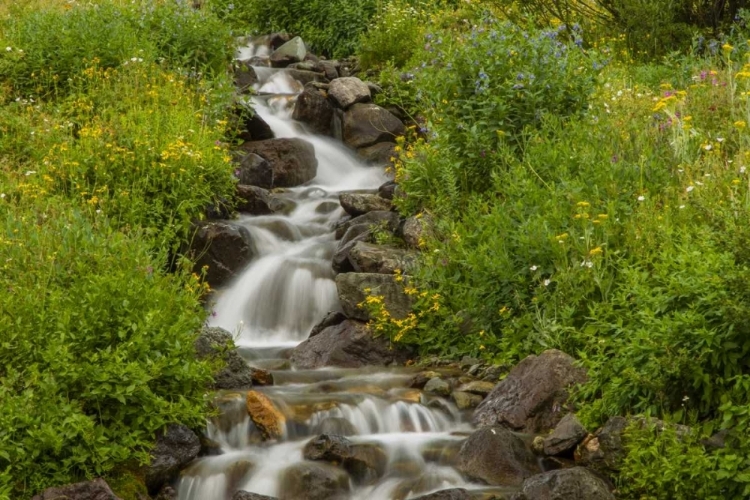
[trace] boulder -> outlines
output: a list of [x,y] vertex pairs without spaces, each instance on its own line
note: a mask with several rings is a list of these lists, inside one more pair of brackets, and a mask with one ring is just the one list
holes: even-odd
[[327,314],[316,326],[314,326],[308,337],[309,338],[316,336],[324,330],[329,327],[338,325],[347,319],[345,315],[341,312],[337,311],[332,311]]
[[234,70],[234,83],[239,92],[244,93],[250,91],[255,84],[259,82],[259,79],[256,72],[251,65],[249,61],[240,61]]
[[247,153],[240,150],[234,152],[235,160],[235,175],[241,185],[251,185],[269,189],[274,186],[274,171],[270,163],[262,157],[254,153]]
[[312,71],[305,70],[299,69],[288,69],[284,71],[286,71],[289,76],[298,82],[303,86],[315,83],[320,84],[324,84],[325,78],[324,74]]
[[281,187],[294,187],[312,180],[316,176],[318,163],[315,155],[315,151],[312,143],[296,138],[280,138],[249,142],[242,145],[240,149],[245,155],[254,154],[266,160],[271,167],[272,178],[269,186],[265,177],[263,183],[253,182],[247,182],[241,178],[241,183],[255,185],[266,188]]
[[535,456],[528,448],[522,439],[514,433],[503,427],[485,427],[476,431],[463,443],[459,452],[459,460],[458,469],[471,479],[498,486],[520,486],[526,478],[530,477],[540,472]]
[[279,500],[276,498],[240,490],[235,492],[231,499],[232,500]]
[[411,269],[416,261],[416,257],[412,252],[396,248],[368,243],[364,241],[355,241],[348,253],[348,259],[352,266],[354,272],[366,273],[394,274],[397,270],[402,271]]
[[361,224],[366,224],[369,229],[372,226],[380,226],[389,231],[393,232],[397,230],[400,220],[398,214],[389,210],[381,210],[369,212],[364,214],[347,220],[337,225],[335,235],[336,239],[342,239],[345,235],[350,227]]
[[471,500],[474,498],[467,490],[460,488],[451,488],[453,489],[442,490],[414,498],[412,500]]
[[488,395],[494,388],[495,384],[486,381],[474,380],[461,385],[457,390],[461,391],[474,394],[484,397]]
[[388,181],[382,185],[378,189],[378,196],[393,201],[397,185],[394,181]]
[[346,472],[330,465],[318,462],[301,462],[290,467],[285,470],[280,481],[280,500],[341,500],[348,499],[350,490],[349,477]]
[[381,142],[368,147],[358,149],[357,152],[359,157],[368,163],[377,166],[393,166],[393,159],[397,157],[397,154],[395,149],[396,145],[391,142]]
[[155,500],[178,500],[178,494],[176,490],[171,486],[165,484],[154,499]]
[[418,389],[423,389],[427,383],[432,379],[440,376],[440,374],[434,371],[424,371],[426,372],[421,372],[413,376],[408,385],[408,387]]
[[464,410],[468,409],[475,408],[481,403],[482,397],[478,395],[460,391],[452,391],[451,396],[459,410]]
[[342,208],[353,217],[357,217],[373,211],[389,211],[391,208],[391,202],[375,194],[359,193],[341,193],[339,198]]
[[290,40],[279,47],[269,57],[272,67],[285,67],[291,64],[303,61],[307,54],[307,50],[303,41],[300,37],[295,37]]
[[405,220],[401,229],[401,234],[407,246],[416,249],[420,248],[423,244],[425,237],[432,230],[433,222],[432,217],[427,214],[422,214],[410,217]]
[[538,356],[530,355],[513,368],[504,380],[500,381],[473,414],[473,423],[478,426],[503,425],[511,429],[527,433],[541,433],[549,431],[559,422],[564,414],[563,407],[568,397],[568,386],[586,381],[585,371],[575,366],[573,358],[559,350],[547,350]]
[[604,426],[593,435],[589,435],[578,447],[576,451],[576,463],[589,468],[606,476],[612,475],[618,471],[626,454],[623,441],[623,434],[628,424],[628,419],[617,416],[609,419]]
[[314,133],[331,137],[332,133],[333,107],[323,91],[309,85],[306,85],[303,92],[299,95],[293,112],[293,119],[301,122],[308,126],[310,130]]
[[232,278],[247,265],[255,255],[255,250],[250,233],[246,228],[225,222],[205,221],[197,224],[195,233],[187,251],[188,256],[193,259],[196,272],[200,272],[204,266],[208,266],[206,279],[210,286],[215,288],[224,284]]
[[260,187],[240,184],[236,185],[236,192],[238,200],[237,209],[240,212],[255,215],[268,215],[273,213],[272,204],[274,199],[269,191]]
[[544,439],[544,453],[551,456],[558,455],[571,451],[588,435],[587,431],[573,413],[569,413],[559,422],[550,435]]
[[399,119],[385,109],[372,103],[359,103],[351,106],[343,115],[342,136],[345,143],[355,149],[364,148],[382,142],[393,142],[396,138],[405,134],[405,126]]
[[366,83],[362,82],[359,78],[353,77],[344,77],[335,79],[330,82],[329,96],[334,103],[340,108],[346,110],[353,104],[366,102],[370,101],[371,97],[370,90]]
[[408,353],[390,345],[389,339],[383,337],[375,338],[372,332],[367,324],[351,320],[346,320],[340,324],[326,328],[317,335],[304,341],[292,350],[291,361],[295,367],[303,369],[311,369],[332,366],[351,368],[356,368],[366,366],[384,366],[397,362],[404,362],[408,357]]
[[158,493],[162,486],[173,481],[184,467],[199,455],[201,447],[200,438],[191,430],[184,425],[176,424],[169,424],[157,437],[155,446],[151,453],[151,462],[145,472],[145,484],[150,494],[154,495]]
[[446,396],[450,395],[451,391],[450,385],[439,377],[436,377],[431,379],[425,384],[424,389],[425,392],[442,396]]
[[196,355],[200,358],[207,358],[220,357],[225,363],[224,368],[214,376],[214,389],[237,389],[248,388],[253,385],[253,371],[239,354],[234,345],[232,335],[228,332],[220,328],[213,328],[205,327],[195,342]]
[[335,272],[340,273],[354,272],[355,270],[349,257],[351,251],[358,242],[362,242],[370,240],[372,235],[372,230],[370,224],[359,224],[348,227],[349,228],[343,237],[338,243],[332,259],[332,267]]
[[348,472],[357,484],[371,484],[381,477],[385,472],[388,458],[384,451],[375,444],[355,444],[344,437],[336,435],[322,434],[309,441],[303,450],[303,457],[307,460],[328,462],[341,467]]
[[265,439],[279,439],[284,436],[286,425],[286,417],[266,395],[257,391],[251,390],[246,394],[246,405],[248,414]]
[[238,138],[244,141],[253,141],[273,139],[275,136],[270,126],[260,115],[251,110],[248,110],[241,113],[240,118],[241,118],[240,127]]
[[523,482],[520,492],[513,496],[511,500],[615,500],[615,496],[610,491],[606,483],[601,479],[588,470],[582,467],[570,468],[550,471],[530,477]]
[[287,33],[280,32],[276,33],[268,34],[268,42],[270,47],[275,50],[281,47],[292,39],[292,36]]
[[[405,319],[412,311],[412,298],[405,293],[402,284],[396,281],[396,276],[392,275],[368,273],[343,273],[337,275],[335,279],[340,302],[345,315],[350,318],[365,321],[371,320],[368,310],[358,307],[368,296],[373,295],[382,296],[384,305],[394,319]],[[371,290],[366,293],[366,289]]]
[[315,71],[324,73],[324,74],[329,81],[339,78],[338,69],[337,71],[336,64],[332,61],[324,61],[318,61],[314,69]]
[[32,500],[122,500],[114,494],[106,482],[103,479],[99,478],[91,481],[87,481],[58,487],[52,487],[33,497]]

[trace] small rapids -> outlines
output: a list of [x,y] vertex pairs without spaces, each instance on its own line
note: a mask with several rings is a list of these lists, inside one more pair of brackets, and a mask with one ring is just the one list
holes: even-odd
[[[364,484],[350,483],[348,499],[377,500],[406,499],[437,490],[454,487],[481,490],[481,486],[467,483],[453,467],[459,445],[471,429],[453,403],[406,387],[413,374],[407,368],[298,370],[270,368],[276,385],[254,389],[265,393],[287,419],[282,439],[266,441],[248,416],[244,391],[224,391],[215,398],[220,413],[208,422],[206,436],[216,445],[216,454],[200,458],[183,471],[178,486],[179,500],[229,500],[238,489],[283,499],[289,478],[284,473],[288,468],[304,463],[303,449],[310,440],[322,433],[345,435],[351,442],[375,447],[388,458],[382,476]],[[329,311],[340,310],[331,262],[335,246],[333,226],[344,214],[338,202],[338,194],[345,190],[375,189],[388,179],[382,169],[364,166],[353,153],[337,141],[311,134],[291,119],[295,98],[303,87],[284,70],[255,66],[259,81],[251,98],[254,109],[269,125],[277,138],[301,138],[313,144],[319,165],[316,179],[303,186],[286,190],[281,194],[290,208],[287,215],[247,216],[231,222],[248,228],[255,242],[257,255],[245,270],[218,294],[209,324],[233,332],[241,354],[251,365],[284,367],[285,353],[308,337],[311,330]],[[261,44],[242,48],[239,57],[244,59],[268,57],[269,48]]]

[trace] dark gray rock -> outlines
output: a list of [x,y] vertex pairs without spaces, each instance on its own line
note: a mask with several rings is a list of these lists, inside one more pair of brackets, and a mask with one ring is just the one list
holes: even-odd
[[370,90],[366,83],[362,82],[359,78],[353,77],[342,77],[330,81],[329,96],[334,103],[340,108],[345,110],[355,103],[361,103],[370,101],[371,97]]
[[254,493],[252,493],[240,490],[236,492],[231,498],[231,500],[279,500],[275,497],[271,497]]
[[263,188],[272,188],[274,184],[274,172],[270,163],[260,156],[254,153],[243,153],[241,150],[234,153],[236,160],[235,171],[235,175],[241,185],[252,185]]
[[178,500],[178,493],[172,486],[166,485],[161,488],[158,494],[153,500]]
[[593,435],[585,439],[576,450],[576,463],[589,468],[605,476],[612,475],[619,471],[626,452],[623,441],[623,434],[629,422],[625,417],[616,416],[609,419],[606,424]]
[[315,83],[320,84],[324,84],[325,80],[325,75],[314,71],[310,71],[299,69],[287,69],[286,72],[295,80],[304,86]]
[[308,126],[312,132],[322,135],[332,136],[333,106],[327,98],[324,91],[318,89],[310,85],[306,85],[303,92],[298,96],[296,104],[294,108],[293,119],[301,122]]
[[574,413],[569,413],[559,422],[550,435],[544,439],[544,453],[547,455],[559,455],[573,450],[588,434],[586,430],[577,418]]
[[[369,295],[383,296],[383,304],[393,318],[398,319],[405,319],[412,311],[412,298],[405,294],[401,283],[396,281],[396,276],[391,275],[368,273],[344,273],[336,275],[336,283],[342,308],[347,317],[364,321],[371,319],[369,313],[364,309],[357,307]],[[366,289],[370,290],[369,294]]]
[[472,497],[467,490],[460,488],[453,488],[432,493],[414,498],[413,500],[472,500]]
[[52,487],[33,497],[32,500],[122,500],[114,494],[106,482],[103,479],[99,478],[91,481],[87,481],[58,487]]
[[342,208],[353,217],[356,217],[374,211],[387,211],[391,209],[391,202],[375,194],[357,193],[341,193],[339,198]]
[[389,200],[393,200],[395,192],[397,185],[394,181],[389,181],[381,185],[378,189],[378,196]]
[[195,342],[196,355],[200,358],[208,358],[219,357],[225,362],[225,366],[219,373],[214,376],[214,388],[219,389],[246,389],[253,386],[253,370],[247,364],[237,351],[230,333],[220,328],[211,328],[207,327],[202,329],[201,334]]
[[340,273],[354,272],[355,270],[349,257],[351,251],[358,242],[371,240],[372,233],[371,226],[367,224],[359,224],[349,227],[343,238],[339,241],[334,253],[332,260],[332,267],[335,272]]
[[531,355],[520,362],[493,390],[476,410],[473,417],[474,424],[480,426],[503,425],[511,429],[528,433],[544,433],[555,427],[565,413],[563,407],[568,397],[568,389],[571,385],[584,382],[586,378],[585,371],[575,366],[573,358],[559,350],[548,350],[537,356]]
[[309,338],[316,336],[324,330],[329,327],[338,325],[347,319],[345,315],[341,312],[337,311],[332,311],[327,314],[316,326],[314,326],[308,337]]
[[393,274],[397,271],[408,271],[415,265],[416,257],[412,252],[387,246],[373,244],[362,241],[356,241],[349,250],[348,255],[348,259],[352,266],[354,272],[367,273]]
[[447,396],[451,394],[451,389],[450,384],[438,377],[436,377],[431,379],[425,384],[424,389],[425,392],[439,395],[443,396]]
[[281,187],[294,187],[305,183],[311,180],[316,176],[318,163],[315,154],[314,147],[309,142],[296,138],[282,138],[248,142],[239,147],[244,154],[255,154],[267,161],[273,172],[272,180],[269,186],[265,177],[263,183],[253,182],[247,182],[240,178],[241,183],[254,185],[266,188]]
[[302,462],[285,469],[280,482],[281,487],[280,500],[343,500],[348,498],[350,489],[348,473],[330,465],[318,462]]
[[555,470],[532,476],[524,481],[520,492],[513,496],[512,500],[615,500],[615,496],[610,492],[606,483],[601,479],[588,470],[582,467],[575,467],[566,469]]
[[303,457],[307,460],[328,462],[341,467],[348,472],[357,484],[371,484],[381,477],[385,472],[388,458],[384,451],[375,444],[355,444],[344,437],[338,435],[322,434],[309,441],[303,450]]
[[331,81],[339,77],[338,71],[336,65],[333,61],[318,61],[315,67],[315,71],[324,73],[327,79]]
[[351,147],[356,149],[363,148],[382,142],[394,142],[397,137],[405,135],[405,125],[392,114],[383,108],[374,104],[357,103],[351,106],[343,115],[343,128],[342,133],[344,142]]
[[200,272],[204,266],[208,266],[206,279],[210,286],[215,288],[224,284],[244,268],[255,255],[255,249],[249,232],[246,228],[228,223],[211,221],[198,223],[192,240],[186,253],[195,263],[194,267],[196,272]]
[[269,57],[272,67],[285,67],[291,64],[303,61],[307,54],[307,50],[303,41],[300,37],[294,37],[294,38],[285,43],[275,50]]
[[357,150],[358,156],[370,164],[377,166],[392,166],[394,162],[393,159],[397,157],[397,154],[395,148],[396,147],[395,143],[389,142],[381,142],[368,147],[361,148]]
[[260,187],[240,184],[236,185],[236,192],[238,200],[237,209],[240,212],[247,213],[253,215],[268,215],[275,212],[271,207],[273,198],[269,191]]
[[347,220],[337,225],[335,235],[336,239],[342,239],[350,227],[361,224],[365,224],[369,227],[375,226],[379,226],[384,229],[391,232],[395,232],[399,226],[400,220],[398,214],[389,210],[382,210],[378,211],[373,211]]
[[540,472],[535,456],[529,449],[521,438],[504,427],[486,427],[476,431],[463,443],[459,452],[459,470],[470,478],[492,485],[505,486],[520,486],[526,478],[530,477]]
[[357,434],[357,431],[353,424],[344,418],[338,417],[328,417],[323,420],[312,429],[313,434],[333,434],[341,436],[352,436]]
[[244,141],[255,141],[271,139],[275,137],[271,128],[260,115],[251,110],[241,112],[240,117],[241,120],[239,124],[240,130],[238,134],[238,138]]
[[151,454],[151,464],[146,468],[145,477],[145,483],[150,494],[155,495],[163,486],[176,478],[178,473],[189,463],[199,455],[201,444],[199,437],[191,430],[184,425],[170,424],[157,437],[155,448]]
[[257,74],[250,63],[250,61],[240,61],[234,69],[234,83],[239,92],[243,93],[248,92],[252,89],[252,86],[259,82]]
[[288,33],[279,32],[268,35],[268,42],[270,47],[275,50],[281,47],[292,39],[292,35]]
[[356,368],[366,366],[384,366],[397,362],[402,362],[407,359],[409,353],[391,346],[389,340],[383,337],[375,338],[372,332],[367,324],[351,320],[346,320],[340,324],[327,328],[314,337],[308,339],[293,349],[291,355],[291,361],[297,368],[310,369],[332,366],[351,368]]

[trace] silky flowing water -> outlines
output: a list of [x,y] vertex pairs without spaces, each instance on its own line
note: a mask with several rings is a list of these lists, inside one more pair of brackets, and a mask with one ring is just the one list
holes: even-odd
[[[258,255],[231,284],[219,292],[209,323],[234,333],[240,352],[251,365],[271,370],[275,385],[252,389],[264,392],[287,417],[284,438],[264,443],[246,411],[244,391],[227,391],[217,395],[216,404],[221,413],[207,424],[207,436],[221,448],[221,454],[201,458],[183,472],[178,487],[179,500],[229,500],[237,489],[283,498],[282,474],[287,468],[303,461],[302,451],[307,441],[324,432],[347,435],[352,442],[374,444],[386,453],[388,461],[384,476],[371,484],[351,486],[350,499],[390,500],[411,498],[436,490],[461,487],[488,494],[492,491],[467,483],[452,466],[460,443],[471,429],[466,419],[449,400],[426,395],[407,387],[414,371],[392,368],[296,370],[290,365],[284,354],[307,338],[312,328],[330,311],[340,310],[331,262],[335,246],[334,225],[344,214],[338,202],[339,191],[375,189],[387,180],[382,169],[362,165],[351,151],[333,139],[313,135],[291,119],[295,98],[303,87],[283,70],[255,67],[259,80],[252,103],[257,113],[269,124],[277,138],[301,138],[313,144],[319,165],[316,178],[307,185],[287,190],[282,194],[292,208],[287,215],[247,216],[231,222],[244,226],[251,232]],[[239,58],[267,56],[270,50],[261,44],[242,48]]]

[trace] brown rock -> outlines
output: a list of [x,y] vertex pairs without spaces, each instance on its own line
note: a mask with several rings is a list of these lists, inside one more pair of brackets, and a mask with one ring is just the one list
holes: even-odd
[[261,432],[265,439],[280,439],[284,434],[286,422],[286,418],[283,414],[266,395],[257,391],[252,390],[247,393],[246,402],[248,413],[252,421]]

